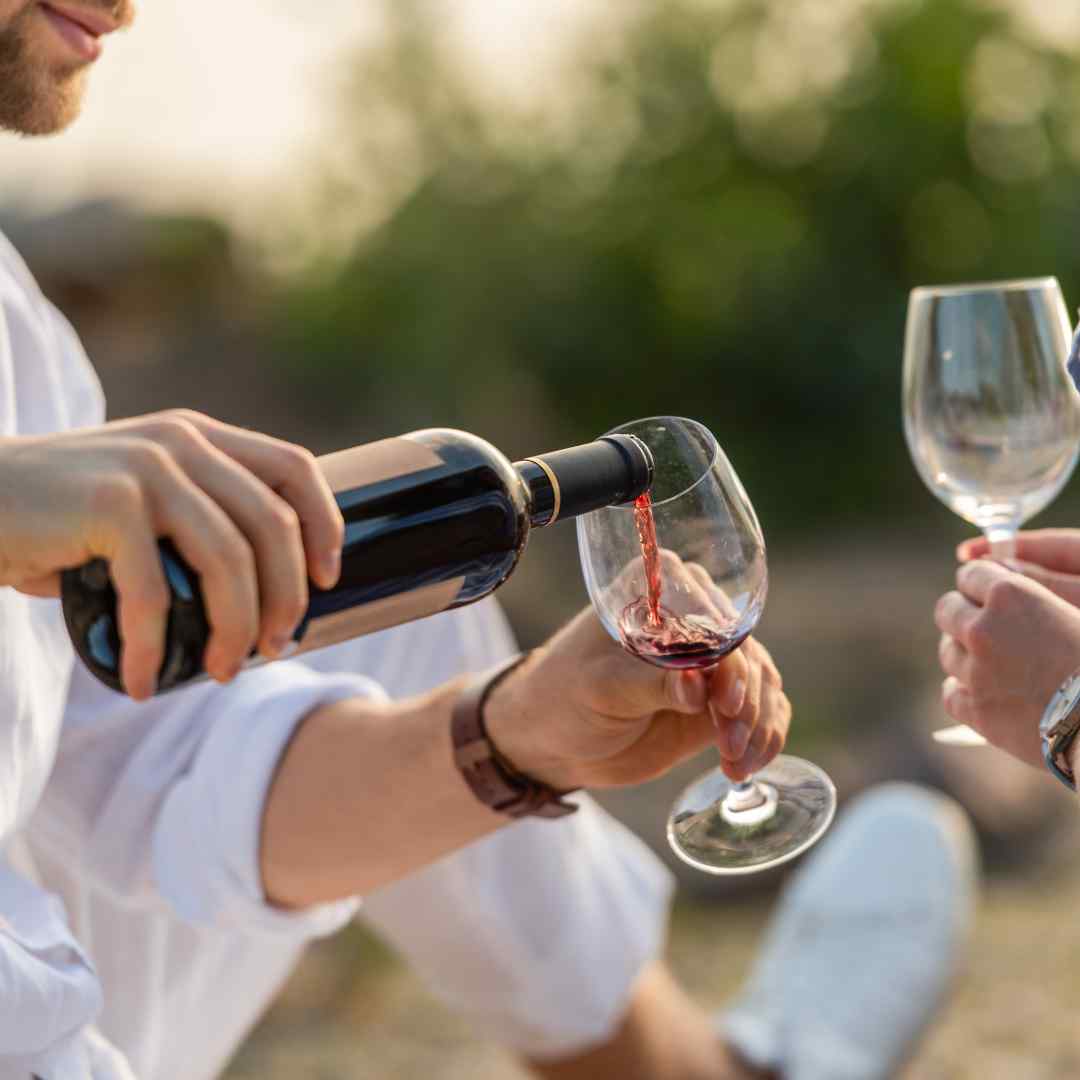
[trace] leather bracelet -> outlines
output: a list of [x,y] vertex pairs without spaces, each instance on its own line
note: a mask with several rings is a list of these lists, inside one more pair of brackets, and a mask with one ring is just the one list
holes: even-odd
[[565,794],[516,770],[508,760],[500,754],[487,732],[483,711],[486,701],[497,686],[529,657],[527,653],[514,658],[475,678],[462,692],[452,711],[451,732],[455,764],[472,791],[482,803],[494,810],[514,818],[530,816],[553,819],[577,812],[578,806],[562,800]]

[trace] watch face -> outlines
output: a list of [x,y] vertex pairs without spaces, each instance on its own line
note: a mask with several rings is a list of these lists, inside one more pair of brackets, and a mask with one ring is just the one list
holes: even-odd
[[1044,738],[1050,735],[1054,729],[1071,715],[1080,701],[1080,671],[1067,679],[1055,694],[1047,706],[1040,724],[1040,733]]

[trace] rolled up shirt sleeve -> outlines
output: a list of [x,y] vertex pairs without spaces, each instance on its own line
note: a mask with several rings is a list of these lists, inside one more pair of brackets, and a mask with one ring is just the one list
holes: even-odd
[[[436,995],[469,1018],[481,1032],[521,1054],[538,1059],[563,1058],[607,1039],[622,1019],[641,971],[663,953],[674,879],[644,843],[587,797],[574,796],[582,810],[558,821],[525,820],[474,843],[403,880],[365,897],[360,916],[407,959]],[[351,670],[372,673],[394,698],[423,692],[466,671],[482,671],[518,651],[512,633],[496,602],[486,602],[334,647],[303,659],[324,672]]]
[[355,674],[319,675],[296,663],[283,662],[246,673],[227,686],[203,684],[138,704],[99,685],[80,667],[74,673],[65,730],[55,771],[34,822],[35,842],[78,864],[81,875],[123,904],[166,907],[192,925],[245,932],[310,937],[332,933],[354,915],[358,902],[355,898],[294,912],[278,909],[266,901],[258,863],[263,808],[276,767],[299,723],[316,708],[351,696],[383,701],[386,696],[375,681]]
[[240,678],[235,695],[244,708],[221,708],[191,769],[169,789],[156,824],[153,845],[154,876],[159,888],[182,918],[192,923],[242,929],[247,933],[279,932],[319,937],[336,931],[355,914],[359,900],[351,899],[311,907],[301,912],[280,910],[266,903],[259,866],[261,822],[270,782],[300,720],[316,708],[350,697],[382,696],[373,682],[349,675],[319,676],[296,665],[281,664]]

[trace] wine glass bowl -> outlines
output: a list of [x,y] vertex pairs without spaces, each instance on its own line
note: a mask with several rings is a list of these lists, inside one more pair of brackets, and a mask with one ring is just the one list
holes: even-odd
[[[764,538],[753,507],[731,463],[709,430],[694,421],[670,417],[656,417],[625,424],[609,434],[632,434],[648,446],[655,464],[651,491],[631,505],[608,507],[578,518],[577,529],[583,572],[591,601],[604,627],[628,652],[661,668],[708,669],[741,644],[754,628],[765,606],[768,578]],[[802,853],[825,832],[836,808],[835,788],[823,771],[799,758],[780,756],[745,782],[736,783],[715,767],[683,791],[668,822],[667,835],[675,854],[689,865],[713,874],[743,874],[777,865]]]
[[1075,465],[1080,438],[1080,401],[1065,368],[1071,331],[1064,301],[1054,277],[987,284],[916,288],[909,301],[904,358],[904,417],[907,442],[917,470],[931,492],[956,513],[983,531],[1001,556],[1009,556],[1012,539],[1022,523],[1046,507],[1064,487]]
[[737,476],[712,434],[695,421],[661,417],[627,423],[616,432],[638,436],[651,450],[655,468],[650,497],[652,524],[661,542],[658,551],[663,625],[650,626],[648,570],[642,549],[640,513],[631,505],[608,507],[578,518],[578,534],[586,587],[600,619],[612,637],[646,661],[666,668],[706,667],[737,647],[752,631],[764,607],[768,582],[764,542],[759,524]]

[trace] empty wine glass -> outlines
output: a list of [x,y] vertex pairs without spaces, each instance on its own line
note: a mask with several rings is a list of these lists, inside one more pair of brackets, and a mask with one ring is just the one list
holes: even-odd
[[[578,518],[578,541],[585,580],[594,608],[608,632],[634,655],[663,668],[709,668],[740,645],[752,631],[763,610],[767,589],[765,544],[753,507],[738,477],[712,434],[697,422],[668,416],[630,422],[610,432],[634,435],[650,447],[655,463],[655,480],[648,496],[631,506],[608,507]],[[667,826],[667,836],[678,858],[710,874],[737,874],[763,870],[790,860],[811,846],[828,828],[836,808],[835,788],[823,770],[801,759],[781,755],[746,782],[734,783],[717,767],[690,784],[677,799]]]
[[[982,530],[996,558],[1014,557],[1016,532],[1025,521],[1046,507],[1065,485],[1075,465],[1080,444],[1080,398],[1066,371],[1070,333],[1067,311],[1055,277],[1037,279],[917,288],[910,295],[905,336],[903,384],[904,427],[909,449],[920,476],[932,492],[953,511]],[[961,745],[983,745],[985,740],[965,726],[954,726],[935,733],[936,740]]]

